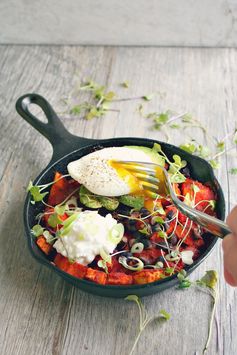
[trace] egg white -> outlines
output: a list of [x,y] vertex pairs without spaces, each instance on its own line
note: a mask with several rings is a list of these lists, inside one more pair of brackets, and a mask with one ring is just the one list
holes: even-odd
[[84,185],[87,189],[95,194],[105,196],[119,196],[128,194],[133,192],[131,186],[129,183],[129,173],[124,177],[122,179],[117,170],[111,166],[108,161],[111,160],[124,160],[135,161],[152,162],[152,157],[144,151],[138,148],[122,147],[109,147],[96,151],[68,164],[67,168],[70,175],[73,179]]

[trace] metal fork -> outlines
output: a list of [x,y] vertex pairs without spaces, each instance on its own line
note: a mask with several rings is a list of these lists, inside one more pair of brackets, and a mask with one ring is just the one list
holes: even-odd
[[143,187],[146,192],[151,195],[155,193],[161,194],[165,194],[170,195],[172,201],[179,211],[198,224],[213,234],[223,239],[227,234],[231,233],[231,231],[226,223],[218,219],[196,209],[189,206],[183,202],[178,199],[175,193],[169,178],[167,171],[162,167],[156,164],[136,161],[115,161],[122,167],[123,167],[130,172],[139,180]]

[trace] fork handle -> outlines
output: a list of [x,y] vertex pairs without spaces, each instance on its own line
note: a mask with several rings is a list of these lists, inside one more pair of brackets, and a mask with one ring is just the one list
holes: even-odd
[[[194,210],[190,207],[183,203],[184,202],[178,201],[180,202],[176,206],[182,213],[186,215],[192,220],[216,236],[222,239],[226,236],[226,235],[231,233],[231,231],[226,223],[221,220],[218,219],[200,211],[196,210]],[[174,200],[174,204],[176,204]]]

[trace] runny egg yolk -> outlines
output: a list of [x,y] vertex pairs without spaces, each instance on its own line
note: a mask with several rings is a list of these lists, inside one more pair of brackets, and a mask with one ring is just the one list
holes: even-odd
[[128,185],[130,189],[130,193],[140,194],[144,194],[144,189],[139,179],[125,168],[124,167],[121,163],[118,162],[113,160],[109,160],[108,163],[113,169],[115,169],[119,177]]
[[[146,192],[146,187],[145,189],[146,184],[143,186],[140,180],[133,174],[124,167],[123,163],[112,160],[109,160],[108,163],[113,169],[115,169],[118,175],[122,180],[126,182],[130,189],[131,193],[144,196],[145,200],[144,207],[148,209],[150,212],[154,211],[154,208],[156,204],[155,200],[149,197],[149,196]],[[155,173],[156,177],[159,181],[159,183],[157,186],[157,192],[159,192],[159,194],[165,194],[166,196],[167,190],[166,192],[165,176],[163,171],[158,165],[155,169]],[[136,163],[134,161],[134,167],[136,167]],[[148,174],[144,174],[144,177],[148,176]],[[147,185],[149,186],[149,182]]]

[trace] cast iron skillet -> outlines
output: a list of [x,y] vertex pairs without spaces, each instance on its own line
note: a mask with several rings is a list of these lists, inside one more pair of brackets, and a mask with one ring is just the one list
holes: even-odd
[[[143,138],[116,138],[101,140],[89,139],[75,136],[67,131],[49,103],[41,96],[37,94],[26,94],[18,99],[16,103],[16,110],[24,119],[49,140],[53,147],[53,156],[48,166],[38,175],[33,184],[42,184],[47,183],[53,180],[55,171],[58,171],[64,174],[67,173],[67,164],[97,149],[116,146],[133,145],[152,147],[155,142],[159,143],[166,154],[171,158],[173,154],[177,154],[187,161],[192,177],[202,182],[208,182],[216,191],[218,197],[217,210],[217,214],[218,218],[223,220],[225,216],[225,204],[222,190],[218,182],[214,176],[212,168],[205,160],[191,155],[175,146],[161,142]],[[106,285],[99,285],[92,282],[76,278],[60,270],[50,261],[46,257],[37,246],[30,230],[35,223],[35,218],[38,213],[43,211],[44,206],[40,203],[31,205],[29,193],[26,198],[24,209],[24,218],[25,232],[29,248],[33,256],[39,262],[48,267],[75,286],[84,291],[98,295],[110,297],[125,297],[130,294],[135,294],[139,296],[144,296],[152,294],[173,286],[178,283],[176,275],[149,284],[141,285],[120,286]],[[215,245],[217,238],[209,233],[205,233],[206,245],[200,257],[191,266],[186,268],[188,273],[192,272],[209,254]],[[30,112],[30,104],[36,104],[43,110],[48,120],[47,124],[41,121]]]

